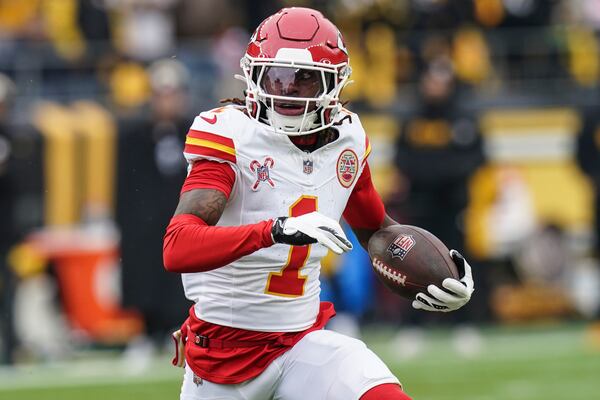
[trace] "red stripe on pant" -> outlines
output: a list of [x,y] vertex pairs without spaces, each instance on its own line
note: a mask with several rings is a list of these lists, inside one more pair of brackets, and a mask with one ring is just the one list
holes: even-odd
[[412,400],[412,398],[402,391],[401,387],[397,384],[391,383],[387,383],[376,386],[372,388],[360,397],[360,400],[383,400],[381,399],[390,400]]

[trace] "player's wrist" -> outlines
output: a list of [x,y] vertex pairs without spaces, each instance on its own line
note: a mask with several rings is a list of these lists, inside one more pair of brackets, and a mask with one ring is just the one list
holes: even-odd
[[284,243],[284,227],[287,217],[278,217],[271,220],[271,236],[273,243]]
[[303,225],[297,221],[305,216],[300,217],[279,217],[274,219],[271,232],[274,243],[285,244],[295,246],[303,246],[316,243],[319,241],[309,234],[305,233],[306,227],[302,228]]
[[272,232],[274,224],[276,220],[276,219],[265,220],[265,226],[263,230],[263,244],[262,242],[263,247],[269,247],[276,243],[273,236]]

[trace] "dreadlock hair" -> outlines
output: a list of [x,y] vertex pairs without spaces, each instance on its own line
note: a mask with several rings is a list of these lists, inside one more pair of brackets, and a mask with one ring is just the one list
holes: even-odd
[[219,103],[222,104],[233,103],[231,104],[242,106],[246,104],[245,102],[246,101],[239,98],[233,97],[235,98],[225,98],[220,100]]

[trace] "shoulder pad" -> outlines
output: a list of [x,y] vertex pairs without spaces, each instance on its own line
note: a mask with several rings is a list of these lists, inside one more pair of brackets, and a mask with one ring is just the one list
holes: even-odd
[[361,168],[366,162],[368,157],[371,152],[371,146],[370,142],[359,117],[357,114],[345,108],[341,108],[340,112],[336,116],[336,122],[340,122],[337,129],[344,129],[352,139],[353,147],[356,151],[359,157]]
[[235,164],[236,158],[235,144],[233,138],[233,133],[228,122],[230,112],[238,112],[230,107],[222,107],[202,113],[196,117],[187,135],[184,154],[188,161],[194,161],[195,159],[202,158],[214,159],[218,161],[227,161]]

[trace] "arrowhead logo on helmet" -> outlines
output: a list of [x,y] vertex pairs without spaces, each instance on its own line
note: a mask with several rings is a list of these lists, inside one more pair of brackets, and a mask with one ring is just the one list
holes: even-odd
[[330,127],[341,108],[339,97],[342,90],[348,82],[350,73],[348,53],[341,34],[336,26],[318,11],[308,8],[292,7],[283,9],[263,21],[253,34],[245,54],[240,63],[247,86],[246,95],[246,104],[249,114],[258,121],[271,127],[275,132],[292,136],[310,134]]

